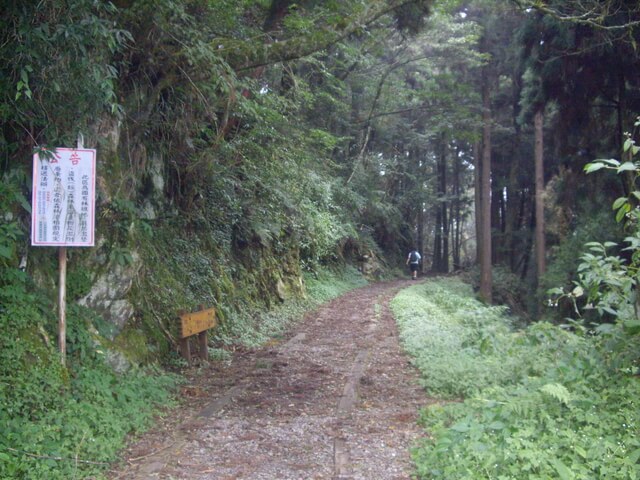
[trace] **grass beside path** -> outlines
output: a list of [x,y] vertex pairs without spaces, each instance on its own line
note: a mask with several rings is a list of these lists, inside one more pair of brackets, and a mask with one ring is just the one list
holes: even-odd
[[640,422],[638,418],[640,385],[637,374],[638,338],[627,335],[614,325],[596,335],[577,327],[573,332],[542,322],[518,330],[503,307],[487,307],[476,300],[470,287],[455,278],[442,278],[411,286],[400,292],[392,302],[392,308],[399,325],[401,340],[422,375],[422,381],[428,395],[441,398],[443,402],[423,410],[421,417],[427,436],[413,451],[418,477],[422,479],[611,479],[640,479]]

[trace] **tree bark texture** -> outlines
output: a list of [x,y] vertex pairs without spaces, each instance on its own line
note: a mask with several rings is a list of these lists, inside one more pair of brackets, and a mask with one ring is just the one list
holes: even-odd
[[473,152],[474,156],[474,193],[475,215],[475,234],[476,246],[476,262],[479,266],[482,253],[482,198],[481,183],[482,161],[482,143],[479,141],[474,144]]
[[461,196],[461,165],[459,148],[456,148],[455,157],[453,160],[453,174],[452,185],[453,203],[451,207],[452,250],[453,269],[456,270],[461,268],[460,254],[461,246]]
[[538,280],[544,274],[546,269],[545,252],[546,248],[545,243],[544,199],[544,189],[543,134],[543,112],[540,108],[535,114],[534,119],[535,141],[534,153],[535,159],[535,222],[536,267]]
[[492,122],[489,77],[486,66],[483,70],[482,81],[482,93],[483,111],[482,116],[483,126],[482,167],[480,183],[481,199],[481,210],[482,214],[481,225],[481,236],[482,240],[480,264],[480,296],[483,301],[487,303],[492,303],[492,249],[491,226],[491,126]]
[[440,159],[440,185],[439,190],[440,202],[440,206],[442,213],[442,247],[440,267],[440,273],[449,273],[449,236],[450,232],[449,228],[448,213],[447,188],[447,138],[446,133],[442,133],[442,149]]
[[447,148],[446,133],[442,132],[440,136],[439,145],[439,152],[435,167],[437,191],[437,202],[435,218],[436,222],[435,229],[433,259],[433,270],[440,273],[447,273],[449,269],[449,236],[448,203],[446,199],[447,187],[447,165],[446,158]]

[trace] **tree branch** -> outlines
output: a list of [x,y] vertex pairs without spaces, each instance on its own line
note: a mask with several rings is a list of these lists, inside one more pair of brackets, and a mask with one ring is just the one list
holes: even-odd
[[[605,24],[606,19],[613,17],[609,11],[609,1],[602,5],[598,4],[589,9],[585,7],[583,13],[578,13],[574,15],[566,14],[549,6],[546,2],[538,0],[532,1],[512,0],[516,5],[525,10],[530,9],[535,10],[545,15],[548,15],[557,20],[564,22],[587,25],[600,30],[611,31],[626,29],[632,29],[640,26],[640,20],[631,20],[622,24],[610,25]],[[638,9],[629,11],[629,13],[639,13]]]
[[[236,65],[235,70],[240,71],[249,70],[277,63],[300,59],[327,48],[343,40],[360,29],[373,23],[385,15],[407,5],[417,2],[419,0],[389,0],[384,2],[376,2],[366,10],[363,14],[347,23],[344,28],[319,28],[306,35],[261,45],[257,48],[246,41],[227,38],[213,39],[214,45],[230,64]],[[236,61],[231,60],[236,56]]]

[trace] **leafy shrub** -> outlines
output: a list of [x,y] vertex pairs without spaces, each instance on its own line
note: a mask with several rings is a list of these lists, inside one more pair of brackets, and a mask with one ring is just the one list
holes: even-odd
[[328,182],[317,175],[311,174],[307,187],[307,198],[303,199],[300,204],[304,226],[301,232],[300,253],[303,260],[303,266],[307,270],[312,270],[316,268],[322,263],[326,264],[336,260],[339,244],[344,238],[358,238],[358,233],[354,228],[352,222],[344,218],[345,208],[339,207],[336,199],[341,196],[344,187]]
[[498,387],[484,391],[482,397],[425,411],[421,420],[432,436],[432,440],[426,440],[413,452],[420,478],[517,479],[521,478],[542,479],[591,479],[595,478],[622,479],[638,478],[639,471],[640,443],[637,439],[637,428],[632,419],[635,415],[634,400],[639,390],[635,382],[618,377],[612,382],[604,375],[589,375],[579,381],[571,383],[545,383],[546,379],[527,381],[509,388]]
[[[623,232],[613,219],[609,211],[599,211],[594,208],[589,216],[578,216],[577,221],[585,220],[577,225],[570,236],[564,238],[558,246],[552,248],[551,258],[546,273],[540,278],[537,296],[540,304],[544,304],[548,297],[547,291],[552,288],[559,287],[573,287],[572,281],[576,276],[578,267],[581,262],[577,254],[585,250],[585,243],[592,241],[604,242],[612,237],[623,237]],[[546,316],[556,321],[560,321],[572,314],[572,308],[567,302],[554,309],[548,309],[544,312]]]
[[511,384],[522,375],[531,375],[540,369],[544,369],[546,360],[537,349],[532,349],[531,357],[523,357],[518,350],[522,343],[530,343],[528,339],[512,333],[510,318],[505,315],[506,307],[487,307],[474,298],[470,287],[455,279],[432,282],[400,292],[392,303],[401,331],[401,338],[406,349],[414,355],[414,363],[419,369],[429,373],[422,381],[431,393],[448,398],[472,395],[490,386]]
[[636,357],[627,353],[638,349],[637,339],[623,334],[618,326],[611,325],[597,337],[580,328],[573,333],[547,323],[537,323],[521,331],[514,330],[508,317],[495,307],[485,307],[473,299],[470,288],[455,279],[438,280],[404,290],[392,302],[404,344],[421,371],[424,384],[430,393],[449,398],[465,397],[459,402],[447,403],[424,409],[421,419],[429,434],[412,452],[420,479],[552,479],[631,479],[640,477],[640,447],[636,400],[640,391],[640,385],[633,374],[637,372]]
[[[59,391],[57,396],[48,396],[50,403],[45,410],[41,409],[38,418],[26,418],[4,408],[0,409],[0,423],[3,427],[0,440],[0,478],[40,479],[60,479],[77,478],[98,472],[115,459],[128,433],[142,429],[148,424],[156,405],[167,402],[176,379],[156,372],[133,371],[125,375],[118,375],[106,367],[97,365],[76,370],[69,384]],[[3,397],[3,405],[10,403]]]

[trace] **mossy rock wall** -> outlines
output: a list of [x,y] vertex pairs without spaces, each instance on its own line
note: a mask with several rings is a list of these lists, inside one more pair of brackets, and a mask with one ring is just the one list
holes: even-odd
[[[277,249],[273,246],[256,243],[246,244],[243,249],[234,248],[231,241],[227,244],[215,242],[216,232],[203,227],[195,230],[179,218],[154,222],[152,230],[136,238],[142,261],[140,273],[132,288],[130,296],[135,312],[129,323],[130,327],[148,334],[149,346],[157,356],[164,357],[176,348],[178,336],[178,314],[179,310],[194,311],[201,305],[216,308],[221,328],[225,328],[240,313],[249,310],[267,310],[275,304],[304,295],[304,286],[299,268],[298,248],[292,243],[279,243]],[[127,335],[126,328],[121,335]]]

